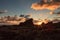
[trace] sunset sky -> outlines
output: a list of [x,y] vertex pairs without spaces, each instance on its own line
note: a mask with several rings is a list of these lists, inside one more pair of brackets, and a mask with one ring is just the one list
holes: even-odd
[[[13,16],[13,15],[18,15],[18,16],[22,14],[26,15],[27,14],[31,15],[31,17],[33,17],[34,19],[46,19],[47,17],[48,19],[53,19],[54,17],[60,17],[60,13],[58,13],[60,11],[60,1],[59,0],[57,1],[57,0],[55,0],[55,1],[51,0],[51,1],[48,0],[49,2],[52,2],[52,3],[46,3],[46,4],[44,2],[47,2],[44,0],[44,2],[42,2],[42,0],[0,0],[0,16],[8,16],[8,15]],[[5,11],[2,11],[2,10],[5,10]],[[44,5],[42,6],[42,5]],[[2,11],[2,12],[1,11]]]

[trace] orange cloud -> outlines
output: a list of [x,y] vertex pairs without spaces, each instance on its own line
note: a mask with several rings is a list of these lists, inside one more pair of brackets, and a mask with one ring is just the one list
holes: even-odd
[[58,0],[59,1],[55,0],[41,0],[41,2],[40,3],[36,2],[38,3],[32,3],[31,8],[35,10],[42,10],[46,9],[50,10],[54,10],[60,7],[60,1]]
[[37,3],[33,3],[31,7],[32,9],[37,10],[42,10],[46,9],[50,10],[54,10],[60,7],[60,3],[54,4],[50,3],[52,4],[43,4],[41,7],[41,5]]

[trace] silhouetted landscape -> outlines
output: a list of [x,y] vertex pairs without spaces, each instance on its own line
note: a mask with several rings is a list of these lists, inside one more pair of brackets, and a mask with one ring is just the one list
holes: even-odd
[[39,25],[34,25],[33,23],[33,19],[28,19],[30,20],[27,20],[23,23],[18,24],[20,25],[6,25],[0,26],[0,40],[60,40],[60,22],[56,23],[49,22],[46,24],[42,23],[42,25],[38,26]]
[[60,40],[60,0],[0,0],[0,40]]

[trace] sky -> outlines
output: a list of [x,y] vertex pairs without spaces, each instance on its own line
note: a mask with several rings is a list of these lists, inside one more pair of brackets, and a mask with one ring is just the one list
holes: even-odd
[[[52,5],[53,10],[50,7],[51,7],[51,5],[47,7],[44,6],[45,4],[44,2],[41,2],[41,0],[0,0],[0,16],[8,16],[9,14],[10,16],[18,15],[18,16],[22,14],[26,15],[26,14],[31,15],[32,18],[34,18],[34,19],[46,19],[47,17],[48,19],[53,19],[54,17],[60,17],[60,15],[58,15],[58,13],[60,11],[60,8],[58,6],[60,6],[60,3],[58,3],[58,1],[57,1],[57,4],[56,4],[56,1],[55,4]],[[38,2],[40,3],[38,4]],[[47,3],[49,5],[49,3]],[[35,5],[37,5],[37,7]],[[42,4],[43,6],[41,6]],[[43,9],[42,7],[44,7]],[[57,5],[57,4],[59,4]],[[47,8],[45,9],[45,8]],[[53,3],[53,2],[52,3]],[[55,4],[56,4],[56,5]],[[54,6],[55,6],[55,7]],[[57,8],[58,7],[58,8]],[[42,8],[42,9],[41,8]],[[56,8],[56,9],[55,8]],[[54,13],[54,14],[53,13]],[[55,14],[56,13],[56,14]],[[59,14],[60,14],[60,13]]]

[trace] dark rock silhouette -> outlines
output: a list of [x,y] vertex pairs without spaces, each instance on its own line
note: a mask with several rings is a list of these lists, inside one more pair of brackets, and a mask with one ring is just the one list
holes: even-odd
[[60,28],[60,22],[56,23],[53,24],[55,28]]
[[20,23],[19,26],[23,26],[32,27],[34,26],[32,17],[31,19],[26,20],[24,23]]
[[46,29],[48,31],[54,29],[55,27],[53,24],[53,22],[48,22],[47,24],[43,23],[42,23],[41,27],[44,31]]

